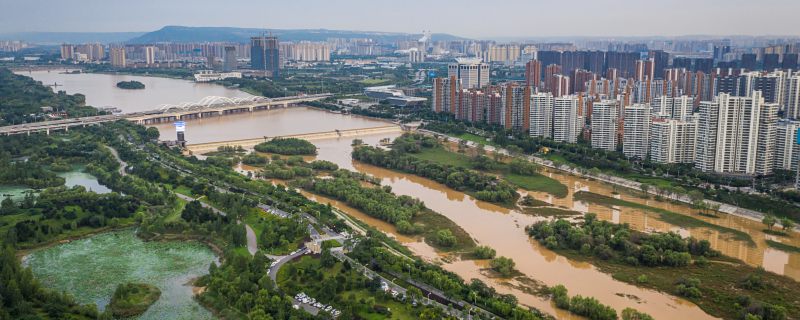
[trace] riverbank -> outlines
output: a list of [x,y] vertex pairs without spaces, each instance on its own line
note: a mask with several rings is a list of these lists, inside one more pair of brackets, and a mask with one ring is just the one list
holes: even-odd
[[[507,156],[512,156],[521,157],[527,159],[545,167],[587,179],[593,179],[630,190],[634,192],[642,192],[642,183],[619,177],[602,174],[592,174],[584,169],[563,164],[559,164],[553,161],[530,155],[514,155],[506,149],[493,146],[489,144],[484,146],[487,151],[500,153]],[[760,221],[765,217],[763,213],[732,205],[705,199],[705,203],[713,205],[718,204],[721,206],[719,211],[743,218],[755,221]],[[693,201],[689,195],[669,192],[663,193],[652,188],[646,192],[652,196],[661,197],[665,197],[670,200],[677,201],[688,205],[692,205]],[[463,139],[442,133],[419,128],[418,132],[434,136],[442,137],[446,137],[450,140],[458,142]],[[477,143],[470,140],[464,140],[467,145],[471,147],[476,147]],[[800,233],[800,225],[794,229]]]
[[[756,301],[781,301],[790,319],[800,318],[800,285],[793,279],[752,267],[731,258],[708,258],[708,265],[699,266],[695,264],[684,267],[646,267],[621,264],[586,255],[574,250],[556,249],[555,252],[572,260],[590,263],[619,281],[673,295],[682,296],[676,286],[682,279],[695,278],[701,281],[699,288],[702,296],[694,297],[684,297],[712,316],[728,319],[735,319],[741,317],[740,311],[733,306],[741,302],[741,296],[749,296]],[[745,282],[754,275],[760,278],[758,288],[750,289],[746,288]]]

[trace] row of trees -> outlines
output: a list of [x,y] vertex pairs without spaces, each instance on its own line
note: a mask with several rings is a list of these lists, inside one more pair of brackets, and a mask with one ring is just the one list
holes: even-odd
[[582,254],[593,255],[603,260],[618,259],[632,265],[683,267],[689,265],[692,261],[693,255],[702,260],[707,256],[716,256],[720,254],[711,248],[709,241],[692,238],[685,239],[674,233],[662,233],[646,234],[633,231],[625,224],[621,225],[603,221],[597,220],[595,214],[589,213],[585,217],[581,225],[575,226],[566,220],[560,219],[553,221],[540,221],[526,228],[529,235],[533,237],[550,249],[560,249],[579,250]]
[[562,285],[558,285],[550,289],[554,301],[557,307],[561,309],[567,310],[578,315],[583,316],[591,320],[617,320],[617,312],[612,308],[602,304],[596,299],[589,297],[583,297],[579,295],[570,298],[568,295],[568,290]]
[[383,271],[413,281],[422,282],[442,291],[451,299],[462,300],[480,307],[498,316],[510,319],[531,320],[544,318],[538,311],[520,306],[515,296],[510,294],[505,295],[497,293],[495,289],[476,279],[467,284],[459,276],[440,267],[418,259],[413,261],[393,254],[387,251],[379,240],[372,238],[368,238],[359,242],[350,254],[351,257],[377,271]]
[[360,181],[343,175],[337,175],[332,178],[314,178],[302,180],[301,187],[307,190],[343,201],[349,205],[362,211],[369,215],[394,224],[404,221],[408,222],[426,206],[419,200],[405,195],[399,196],[392,193],[389,189],[376,187],[372,188],[362,186]]

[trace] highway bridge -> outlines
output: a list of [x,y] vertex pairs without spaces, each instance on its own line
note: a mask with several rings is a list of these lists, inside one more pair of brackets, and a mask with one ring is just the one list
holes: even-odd
[[198,102],[177,104],[178,105],[163,105],[154,110],[141,112],[113,115],[104,115],[21,124],[0,127],[0,135],[28,134],[39,132],[49,133],[54,130],[68,130],[72,127],[83,127],[96,124],[121,120],[126,120],[143,125],[172,122],[180,120],[188,120],[273,109],[278,108],[286,108],[299,105],[305,102],[320,100],[331,96],[331,94],[315,94],[273,98],[259,97],[243,98],[207,97]]

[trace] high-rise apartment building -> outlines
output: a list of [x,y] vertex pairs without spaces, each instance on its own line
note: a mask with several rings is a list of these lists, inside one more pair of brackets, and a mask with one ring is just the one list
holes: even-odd
[[273,36],[259,36],[257,37],[251,37],[251,68],[255,70],[263,71],[272,77],[278,77],[280,73],[280,54],[278,38]]
[[146,47],[145,48],[145,59],[146,65],[151,66],[155,64],[155,49],[157,49],[153,46],[148,46]]
[[786,81],[784,103],[785,114],[784,117],[790,119],[800,119],[800,71],[787,78]]
[[686,120],[692,116],[693,106],[693,100],[690,96],[682,95],[684,96],[674,97],[663,96],[654,99],[651,105],[652,109],[652,115],[657,116],[680,120]]
[[576,143],[578,137],[581,133],[584,125],[584,118],[581,114],[582,103],[581,97],[574,95],[557,97],[554,100],[552,121],[552,127],[553,131],[552,138],[556,141],[572,143]]
[[460,80],[462,87],[466,89],[481,88],[489,84],[489,65],[481,62],[481,59],[473,58],[459,58],[455,64],[450,64],[448,67],[448,77],[454,77]]
[[714,101],[705,101],[700,103],[695,165],[698,169],[708,172],[760,175],[771,174],[773,165],[772,157],[774,153],[775,130],[777,118],[778,105],[765,103],[760,91],[756,91],[749,97],[738,97],[723,93],[719,94]]
[[692,118],[686,121],[682,120],[654,118],[650,127],[650,158],[653,162],[666,164],[671,163],[694,163],[697,125],[696,118]]
[[74,50],[74,46],[70,44],[62,44],[60,48],[60,58],[63,60],[70,60],[73,58]]
[[653,80],[655,77],[655,64],[653,59],[646,60],[636,60],[634,79],[637,81],[643,81],[646,79]]
[[237,59],[236,46],[227,46],[224,48],[223,63],[223,71],[228,72],[232,71],[238,68],[238,63]]
[[432,111],[436,112],[455,113],[458,105],[458,95],[462,88],[460,80],[454,76],[444,78],[435,78],[433,82],[432,91]]
[[546,92],[548,93],[538,93],[531,96],[530,109],[530,136],[533,137],[553,138],[553,132],[554,98],[552,93]]
[[596,102],[592,105],[591,122],[591,144],[592,148],[601,149],[611,151],[616,151],[618,135],[618,110],[619,102],[615,100],[604,100]]
[[126,58],[126,52],[124,47],[112,47],[114,48],[110,48],[110,58],[112,66],[119,67],[126,67],[127,63]]
[[526,85],[531,86],[535,88],[539,88],[542,76],[542,64],[540,60],[532,59],[526,63],[525,74]]
[[779,170],[786,170],[797,171],[800,160],[800,146],[798,136],[798,129],[800,129],[800,121],[784,119],[777,121],[775,131],[775,144],[774,165],[774,169]]
[[651,114],[651,108],[649,104],[635,104],[624,108],[623,155],[629,158],[637,158],[642,160],[646,159],[649,151]]
[[509,83],[501,86],[501,96],[503,108],[501,110],[501,123],[505,128],[514,130],[519,132],[523,132],[529,130],[530,120],[531,87],[519,85],[515,83]]

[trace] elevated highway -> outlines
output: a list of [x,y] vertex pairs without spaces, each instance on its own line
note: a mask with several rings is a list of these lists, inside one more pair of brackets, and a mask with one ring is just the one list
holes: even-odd
[[154,110],[134,113],[95,116],[47,121],[6,126],[0,127],[0,135],[28,134],[40,132],[49,133],[54,130],[68,130],[72,127],[82,127],[107,122],[126,120],[143,125],[220,116],[248,112],[252,112],[277,108],[286,108],[299,105],[305,102],[320,100],[331,96],[331,94],[316,94],[285,97],[271,99],[263,97],[241,98],[234,99],[223,97],[207,97],[198,102],[173,105],[163,105]]

